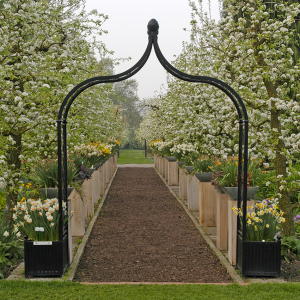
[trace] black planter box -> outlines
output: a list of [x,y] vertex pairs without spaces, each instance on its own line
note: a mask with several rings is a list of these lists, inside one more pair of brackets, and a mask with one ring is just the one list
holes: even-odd
[[238,242],[237,261],[237,267],[241,272],[243,277],[249,277],[253,276],[258,277],[280,277],[281,263],[281,241],[267,242],[262,242],[242,241],[242,239],[239,235],[237,241]]
[[[46,242],[39,242],[29,241],[25,239],[24,243],[25,261],[25,278],[34,277],[62,277],[68,266],[68,237],[69,236],[65,235],[62,242],[58,241]],[[48,243],[52,245],[42,245]]]

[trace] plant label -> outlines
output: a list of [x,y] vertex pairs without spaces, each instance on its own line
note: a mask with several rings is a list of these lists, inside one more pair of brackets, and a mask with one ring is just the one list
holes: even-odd
[[52,245],[52,241],[35,241],[34,240],[33,245]]
[[42,227],[35,227],[35,231],[38,232],[44,232],[44,228]]

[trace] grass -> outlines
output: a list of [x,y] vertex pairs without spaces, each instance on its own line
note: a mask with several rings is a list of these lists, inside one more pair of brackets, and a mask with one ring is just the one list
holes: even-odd
[[117,159],[117,163],[120,164],[153,164],[153,161],[151,161],[147,158],[145,158],[145,154],[144,150],[122,150],[121,149],[119,158]]
[[218,285],[144,285],[140,284],[134,285],[85,285],[77,283],[56,281],[46,282],[29,282],[24,280],[12,281],[0,280],[0,295],[1,299],[24,299],[28,300],[33,299],[103,299],[107,300],[112,299],[120,299],[124,300],[129,299],[206,299],[220,299],[224,300],[228,299],[232,300],[236,299],[240,300],[255,299],[271,300],[278,299],[300,299],[300,284],[287,283],[281,284],[253,284],[245,286],[240,286],[236,284],[232,284],[224,286]]

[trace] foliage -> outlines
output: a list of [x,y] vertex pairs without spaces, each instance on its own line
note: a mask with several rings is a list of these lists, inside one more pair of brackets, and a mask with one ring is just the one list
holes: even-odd
[[257,191],[256,196],[257,198],[262,199],[270,198],[275,196],[277,192],[277,185],[275,171],[271,170],[273,171],[266,171],[263,173],[262,173],[260,182],[258,186],[259,186],[259,190]]
[[23,254],[23,248],[24,248],[22,244],[19,240],[15,240],[15,241],[4,243],[3,244],[0,240],[0,279],[1,277],[3,278],[4,276],[2,272],[3,270],[12,265],[14,260],[22,258]]
[[249,185],[252,186],[259,186],[261,182],[263,173],[262,170],[262,159],[258,162],[257,160],[253,159],[249,159],[248,161],[248,165],[249,179],[248,177]]
[[210,172],[212,171],[213,161],[210,159],[200,159],[196,161],[195,160],[193,167],[194,165],[194,172]]
[[193,166],[195,162],[199,160],[200,156],[201,155],[197,152],[192,151],[190,152],[184,156],[183,161],[186,167],[187,166]]
[[2,271],[6,269],[7,267],[11,266],[14,260],[17,259],[21,258],[23,255],[23,244],[21,240],[19,239],[21,234],[20,233],[16,231],[12,231],[10,227],[6,226],[2,226],[1,228],[0,226],[0,278],[4,276],[3,275]]
[[[280,235],[281,224],[285,222],[285,219],[281,216],[283,216],[283,212],[278,209],[278,205],[274,199],[264,199],[266,200],[256,202],[254,210],[253,211],[253,207],[248,207],[246,219],[247,224],[246,237],[246,241],[272,241]],[[241,220],[243,214],[241,207],[238,211],[237,207],[232,207],[235,214],[239,215]]]
[[142,119],[142,113],[139,98],[137,94],[138,86],[137,80],[132,79],[128,79],[118,83],[114,83],[112,92],[109,96],[113,103],[119,107],[120,107],[123,116],[126,123],[126,129],[124,132],[124,137],[122,141],[122,148],[127,147],[130,149],[141,149],[143,145],[141,141],[144,137],[137,137],[136,131],[139,127],[140,123]]
[[171,154],[172,154],[170,150],[173,146],[173,144],[165,143],[164,144],[160,149],[160,153],[164,156],[171,156]]
[[[57,198],[49,199],[43,201],[40,199],[36,200],[28,198],[20,202],[14,207],[14,211],[13,218],[18,230],[22,232],[28,236],[30,240],[37,241],[39,240],[44,241],[55,241],[59,240],[59,206]],[[63,203],[64,225],[68,222],[70,218],[66,209],[66,204],[64,201]],[[44,228],[44,232],[39,232],[35,231],[35,227],[40,227]]]
[[294,236],[286,236],[282,239],[281,243],[282,247],[281,248],[281,253],[284,258],[289,261],[294,260],[296,256],[300,261],[300,240]]
[[143,149],[144,147],[144,140],[138,137],[134,128],[129,128],[129,127],[125,130],[124,135],[124,139],[123,137],[121,148],[128,149]]
[[296,237],[297,235],[299,239],[300,237],[300,214],[297,214],[294,219],[295,223],[295,229]]
[[76,165],[76,168],[80,169],[82,165],[86,166],[90,164],[89,163],[87,157],[85,157],[77,153],[78,154],[72,153],[74,154],[69,155],[70,159],[72,159],[73,160],[75,165]]
[[[36,183],[41,185],[44,187],[53,187],[51,188],[58,186],[58,160],[48,159],[43,161],[37,166],[35,174],[33,178],[33,179]],[[74,180],[78,174],[79,170],[77,166],[74,162],[74,161],[69,160],[67,163],[67,183],[68,185],[72,185]]]
[[218,167],[218,171],[215,171],[212,178],[213,178],[213,184],[218,187],[233,187],[237,186],[237,182],[238,180],[237,176],[238,172],[238,163],[237,158],[230,158],[227,160],[217,160],[214,167]]
[[1,191],[0,189],[0,222],[1,224],[2,214],[3,213],[6,202],[5,195],[4,191]]
[[78,180],[82,180],[80,181],[82,182],[87,179],[90,179],[91,177],[90,173],[89,172],[90,169],[85,167],[86,166],[82,165],[81,164],[79,173],[76,179]]

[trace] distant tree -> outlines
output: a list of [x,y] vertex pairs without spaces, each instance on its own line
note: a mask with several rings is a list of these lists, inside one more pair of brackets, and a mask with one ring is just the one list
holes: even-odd
[[142,120],[140,102],[140,100],[137,94],[138,82],[137,84],[136,80],[130,79],[114,84],[113,88],[113,92],[110,97],[115,105],[119,105],[122,107],[125,120],[127,123],[128,127],[127,131],[127,135],[124,141],[123,146],[128,145],[129,148],[138,148],[142,147],[140,142],[136,135],[136,131],[139,127]]

